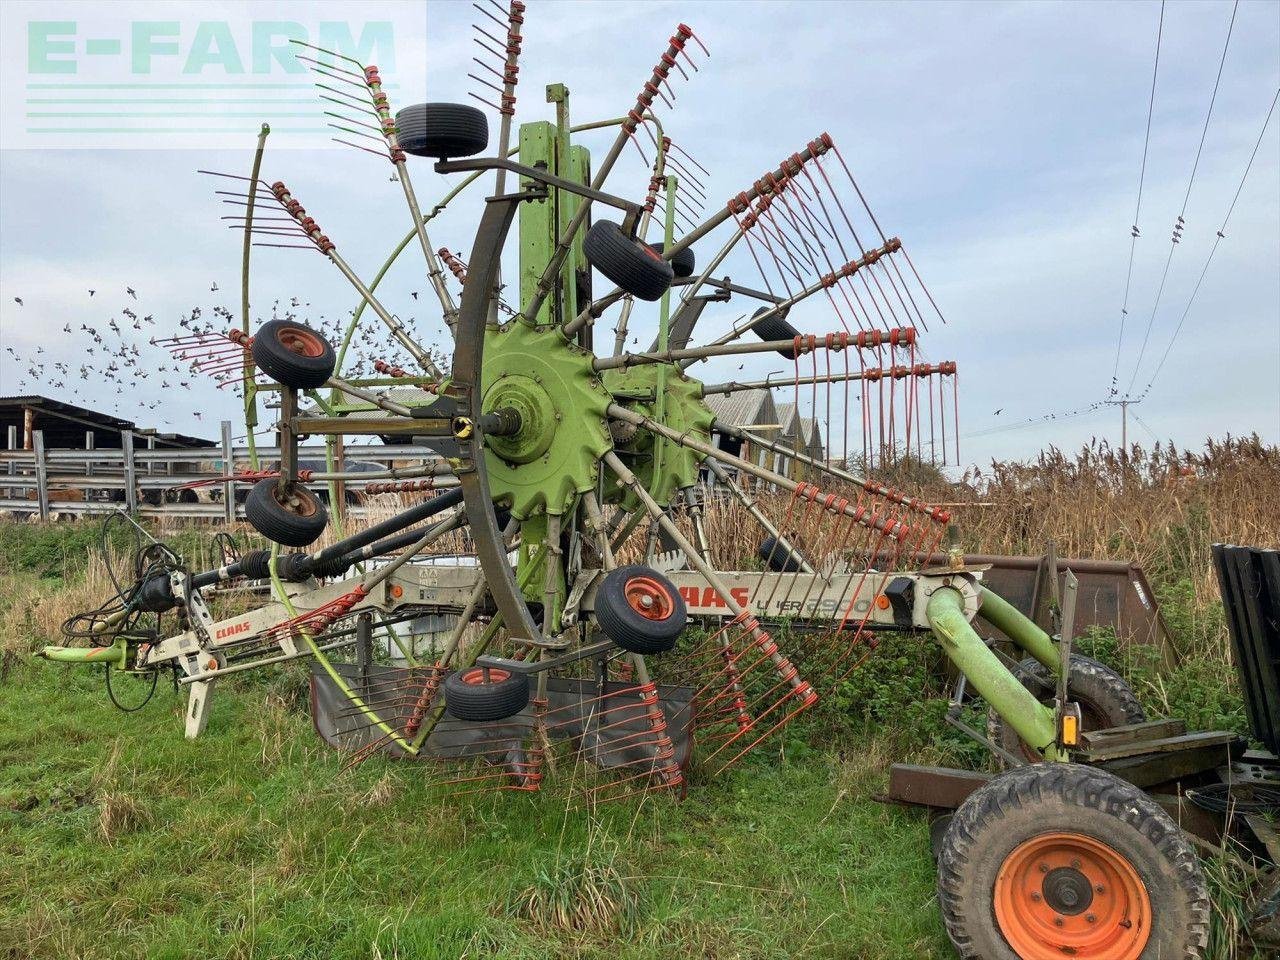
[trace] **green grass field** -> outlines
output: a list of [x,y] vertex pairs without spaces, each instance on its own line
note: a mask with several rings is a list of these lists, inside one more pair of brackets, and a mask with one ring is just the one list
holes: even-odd
[[16,667],[0,687],[0,955],[7,958],[242,957],[388,958],[521,957],[910,958],[951,956],[936,910],[926,823],[921,815],[878,804],[871,797],[883,784],[883,752],[803,750],[797,761],[774,747],[712,783],[695,783],[684,803],[662,798],[607,804],[592,811],[551,781],[540,795],[442,797],[412,764],[373,760],[343,775],[338,755],[321,745],[296,699],[301,683],[223,685],[206,735],[194,744],[182,740],[180,700],[165,687],[142,713],[122,714],[105,702],[100,674],[39,665]]

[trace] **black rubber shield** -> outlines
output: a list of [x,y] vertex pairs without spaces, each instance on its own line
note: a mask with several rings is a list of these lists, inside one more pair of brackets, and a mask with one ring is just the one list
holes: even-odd
[[[255,365],[278,383],[294,389],[314,389],[323,385],[333,373],[336,362],[336,355],[331,345],[320,333],[300,323],[289,320],[272,320],[263,325],[254,336],[251,351]],[[289,339],[312,338],[319,348],[316,356],[305,355],[285,345]]]
[[[679,251],[670,261],[675,278],[687,278],[693,275],[696,267],[696,260],[694,252],[690,246]],[[646,244],[660,255],[664,252],[664,244],[660,242],[654,242]]]
[[[687,625],[688,618],[686,605],[677,588],[669,580],[653,569],[642,565],[629,565],[610,571],[601,582],[595,596],[594,611],[601,630],[620,647],[631,652],[643,654],[663,653],[672,649]],[[672,599],[672,610],[666,618],[659,620],[649,619],[632,608],[625,595],[626,584],[634,577],[643,577],[656,581],[664,587]]]
[[484,111],[466,104],[444,103],[426,103],[407,106],[396,114],[397,138],[402,149],[409,154],[436,159],[459,159],[481,154],[487,149],[489,138],[488,122]]
[[802,568],[798,558],[795,553],[780,544],[774,536],[767,536],[759,545],[758,554],[771,570],[778,572],[799,572]]
[[[1082,730],[1087,731],[1144,722],[1146,718],[1145,712],[1127,682],[1113,670],[1097,660],[1073,653],[1067,695],[1081,706]],[[1055,695],[1056,677],[1034,658],[1026,658],[1017,666],[1015,674],[1025,687],[1043,703],[1051,704]],[[1033,759],[1035,755],[993,710],[988,713],[988,736],[993,741],[1015,755]]]
[[[762,341],[792,340],[798,335],[798,331],[786,319],[786,309],[782,312],[766,318],[751,328],[753,333]],[[796,355],[793,348],[784,348],[777,351],[783,357],[790,360],[794,360]],[[774,308],[769,306],[759,308],[752,316],[759,316]]]
[[586,258],[593,266],[623,290],[642,300],[653,301],[659,300],[669,287],[675,275],[672,264],[664,260],[646,245],[626,235],[618,224],[608,221],[596,221],[589,230],[583,242],[583,251]]
[[269,478],[260,481],[253,486],[245,503],[245,516],[254,529],[273,542],[292,547],[308,546],[320,537],[327,523],[327,512],[316,496],[303,486],[295,486],[294,493],[308,507],[304,513],[297,512],[281,504],[276,497],[277,479]]
[[515,715],[525,708],[530,698],[530,685],[526,674],[511,671],[508,676],[498,679],[496,672],[491,672],[489,682],[469,683],[463,681],[463,676],[478,668],[469,668],[448,675],[443,683],[446,711],[452,716],[461,720],[476,722],[501,720]]
[[1050,831],[1079,834],[1105,844],[1129,861],[1142,878],[1153,912],[1150,938],[1141,954],[1141,960],[1199,960],[1203,955],[1209,935],[1210,905],[1205,879],[1193,848],[1167,813],[1141,790],[1105,771],[1070,763],[1049,763],[1021,766],[1002,774],[971,794],[956,812],[942,842],[938,867],[938,899],[947,932],[961,957],[988,960],[1019,960],[999,929],[992,903],[998,873],[1011,852],[1025,841]]

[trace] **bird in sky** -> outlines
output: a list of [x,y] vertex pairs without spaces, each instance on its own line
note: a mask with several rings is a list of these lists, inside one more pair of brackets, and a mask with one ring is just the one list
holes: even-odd
[[1001,413],[1003,408],[998,408],[1000,409],[995,410],[993,415],[998,417]]
[[126,287],[127,294],[136,300],[137,296],[135,290],[130,287]]
[[20,306],[24,305],[23,304],[23,300],[19,297],[14,297],[15,302]]

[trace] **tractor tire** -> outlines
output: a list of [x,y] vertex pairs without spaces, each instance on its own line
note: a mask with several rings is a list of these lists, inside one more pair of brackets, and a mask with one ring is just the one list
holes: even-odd
[[768,536],[761,541],[758,550],[758,557],[772,570],[776,572],[800,572],[802,568],[799,558],[795,552],[781,545],[774,536]]
[[305,325],[288,320],[272,320],[263,325],[254,336],[251,349],[254,364],[279,384],[296,390],[315,389],[321,386],[332,376],[336,363],[336,355],[333,348],[323,336]]
[[591,265],[624,291],[642,300],[655,302],[668,290],[675,275],[672,264],[665,260],[649,246],[626,235],[618,224],[608,221],[598,221],[591,226],[583,242],[583,253]]
[[526,707],[530,699],[530,687],[527,675],[494,667],[488,668],[475,666],[454,672],[446,677],[443,685],[446,711],[456,719],[472,722],[484,722],[506,719],[517,714]]
[[[691,247],[687,247],[676,253],[670,261],[675,278],[687,278],[693,275],[696,267],[696,260],[695,255]],[[664,244],[660,242],[653,242],[646,245],[656,252],[660,257],[664,251]]]
[[[1128,683],[1112,669],[1093,658],[1072,654],[1068,688],[1070,697],[1080,704],[1081,712],[1081,727],[1084,732],[1146,721],[1145,712]],[[1048,669],[1031,657],[1018,664],[1015,674],[1025,687],[1043,703],[1051,704],[1054,698],[1055,679]],[[989,739],[1006,750],[1031,762],[1040,762],[1043,758],[1017,735],[992,709],[988,711],[987,730]]]
[[[785,310],[759,322],[750,329],[762,341],[793,340],[800,333],[786,319],[787,310]],[[789,360],[794,360],[796,356],[794,348],[788,347],[777,350],[778,354]],[[756,310],[753,316],[759,316],[775,308],[765,306]]]
[[424,103],[407,106],[396,114],[397,139],[402,149],[408,154],[441,160],[465,158],[483,153],[488,148],[489,134],[487,117],[482,110],[466,104],[444,103]]
[[252,488],[245,503],[245,516],[254,529],[273,542],[290,547],[305,547],[316,541],[323,532],[327,523],[327,512],[315,494],[300,484],[295,484],[292,492],[299,501],[297,507],[281,503],[277,495],[277,481],[272,477],[257,482]]
[[604,634],[625,651],[642,654],[655,654],[670,651],[687,625],[687,611],[685,603],[676,587],[666,578],[651,568],[639,564],[617,568],[606,575],[597,589],[594,608],[596,618]]
[[947,933],[961,957],[1000,960],[1070,956],[1087,960],[1199,960],[1207,947],[1211,907],[1205,879],[1193,848],[1167,813],[1137,788],[1105,771],[1068,762],[1023,766],[1001,774],[974,792],[957,810],[943,839],[938,866],[938,898]]

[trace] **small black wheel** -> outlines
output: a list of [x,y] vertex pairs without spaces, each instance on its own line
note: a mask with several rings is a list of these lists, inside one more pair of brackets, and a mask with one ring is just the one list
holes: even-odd
[[[687,278],[693,275],[696,267],[696,259],[692,247],[686,247],[675,254],[670,261],[675,278]],[[660,241],[646,244],[660,256],[664,251],[664,244]]]
[[246,520],[261,534],[273,542],[292,547],[308,546],[320,537],[327,523],[327,512],[316,496],[304,486],[295,483],[291,490],[291,502],[285,503],[279,498],[276,478],[268,478],[257,482],[251,489],[245,504]]
[[773,536],[767,536],[759,545],[758,554],[771,570],[778,572],[799,572],[803,569],[798,555],[792,550],[784,546]]
[[671,263],[665,260],[649,246],[626,235],[618,224],[607,221],[598,221],[591,226],[583,242],[583,251],[586,258],[593,266],[623,290],[642,300],[653,301],[659,300],[670,286],[675,274]]
[[[751,328],[752,332],[761,340],[765,342],[783,340],[793,340],[800,333],[787,321],[786,316],[788,311],[785,309],[762,320]],[[795,360],[796,354],[793,347],[777,349],[777,353],[789,360]],[[753,317],[758,317],[774,309],[772,306],[764,306],[754,312]]]
[[489,140],[488,120],[483,111],[466,104],[444,103],[424,103],[407,106],[396,114],[397,139],[402,149],[409,154],[436,159],[465,158],[483,153],[487,148]]
[[594,611],[601,630],[620,647],[633,653],[654,654],[671,650],[688,623],[687,610],[679,591],[669,580],[651,568],[639,564],[617,568],[606,575],[596,591]]
[[[1073,653],[1068,685],[1069,697],[1081,706],[1081,729],[1085,732],[1146,721],[1145,712],[1128,683],[1112,669],[1092,658]],[[1055,695],[1056,678],[1047,668],[1032,658],[1026,658],[1017,666],[1015,674],[1025,687],[1043,703],[1051,704]],[[1039,762],[1044,758],[1016,734],[992,709],[988,714],[988,737],[1006,750],[1031,762]]]
[[1025,765],[998,776],[969,796],[956,812],[942,842],[938,866],[938,899],[947,932],[961,957],[1006,960],[1071,956],[1084,960],[1198,960],[1207,947],[1211,909],[1205,879],[1193,848],[1167,813],[1141,790],[1103,770],[1069,763]]
[[530,698],[530,687],[528,678],[525,674],[498,668],[476,666],[455,672],[447,676],[443,684],[446,712],[460,720],[476,722],[500,720],[514,716],[526,707]]
[[321,386],[332,376],[336,363],[335,350],[322,335],[306,326],[289,320],[272,320],[263,325],[254,336],[252,344],[252,355],[255,365],[278,383],[297,390],[315,389]]

